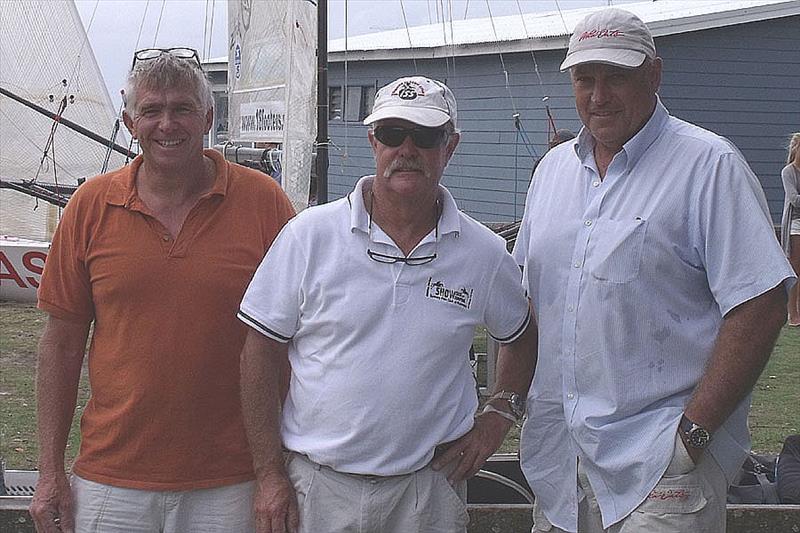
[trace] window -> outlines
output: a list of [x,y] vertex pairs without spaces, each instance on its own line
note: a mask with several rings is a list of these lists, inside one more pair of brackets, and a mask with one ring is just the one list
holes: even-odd
[[374,102],[376,90],[374,86],[348,86],[346,89],[346,94],[343,102],[343,88],[339,86],[335,87],[329,87],[329,120],[344,120],[348,122],[359,122],[364,120],[371,112]]
[[342,100],[342,87],[329,87],[328,92],[328,103],[329,107],[328,112],[328,120],[341,120],[343,115]]
[[350,122],[359,121],[359,113],[361,109],[361,87],[355,86],[349,86],[347,89],[347,97],[345,105],[344,115],[346,121]]
[[363,120],[371,113],[374,103],[376,92],[375,86],[363,86],[361,89],[361,103],[359,113],[359,120]]

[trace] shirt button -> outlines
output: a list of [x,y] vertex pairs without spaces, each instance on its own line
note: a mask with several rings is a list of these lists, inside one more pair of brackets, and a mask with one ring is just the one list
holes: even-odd
[[166,242],[170,240],[170,236],[168,235],[163,235],[163,240]]
[[573,393],[569,393],[567,396],[568,399],[574,399],[574,395]]
[[595,187],[599,187],[600,183],[600,181],[594,181],[593,183],[592,181],[592,186]]
[[587,226],[588,227],[592,225],[592,220],[587,220],[584,222],[585,226]]
[[569,312],[573,312],[574,308],[572,305],[569,305],[567,308],[567,309]]
[[575,262],[577,263],[573,263],[575,264],[573,265],[576,269],[581,267],[581,263],[579,262]]

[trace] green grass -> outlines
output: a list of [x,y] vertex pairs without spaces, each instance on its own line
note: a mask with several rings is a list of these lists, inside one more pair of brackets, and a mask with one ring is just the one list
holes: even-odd
[[778,340],[772,356],[755,387],[749,421],[753,442],[753,451],[765,453],[779,453],[786,435],[800,433],[800,328],[786,326]]
[[[764,454],[776,454],[780,452],[784,440],[787,435],[800,433],[800,354],[800,328],[790,328],[786,326],[782,331],[769,362],[754,389],[751,412],[749,418],[753,451]],[[475,340],[474,347],[478,357],[478,381],[482,387],[486,382],[486,330],[478,329]],[[516,453],[519,445],[519,427],[513,427],[499,451],[505,453]]]
[[[0,302],[0,455],[9,469],[36,469],[37,453],[35,414],[35,381],[36,347],[45,322],[45,315],[30,305]],[[750,422],[754,450],[761,453],[779,453],[785,435],[800,432],[800,357],[800,328],[786,328],[782,332],[772,357],[755,389]],[[66,454],[68,466],[74,459],[79,445],[78,422],[80,411],[88,399],[89,390],[84,367],[76,410]],[[517,452],[519,437],[518,429],[512,429],[500,451],[510,453]],[[476,337],[475,351],[480,354],[485,353],[485,333],[480,330]],[[479,379],[485,382],[486,368],[485,356],[479,359]]]
[[[37,344],[46,322],[46,315],[31,305],[0,302],[0,458],[5,461],[6,469],[36,469],[38,453],[36,434],[35,372]],[[79,415],[73,421],[66,451],[67,465],[71,464],[77,454],[79,443]],[[76,416],[89,398],[89,388],[84,364],[76,410]]]

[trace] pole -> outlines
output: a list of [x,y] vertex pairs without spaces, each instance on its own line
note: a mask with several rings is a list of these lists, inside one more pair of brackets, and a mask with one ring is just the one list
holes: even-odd
[[327,12],[328,4],[327,0],[318,0],[317,7],[318,38],[317,59],[317,114],[318,130],[316,142],[316,177],[316,188],[317,204],[328,203],[328,165],[329,161],[328,148],[328,87],[327,76],[328,72],[327,59],[328,48],[327,43]]
[[132,158],[137,155],[126,148],[115,143],[111,140],[105,138],[71,121],[33,103],[1,87],[0,88],[0,94],[4,95],[57,122],[101,144],[106,147]]

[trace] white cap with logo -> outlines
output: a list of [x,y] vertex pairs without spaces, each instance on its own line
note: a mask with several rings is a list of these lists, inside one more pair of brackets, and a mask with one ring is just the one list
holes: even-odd
[[562,72],[576,65],[586,63],[602,63],[627,68],[634,68],[640,66],[646,58],[654,58],[656,54],[654,41],[650,32],[644,22],[631,12],[616,8],[606,8],[589,14],[577,24],[571,37],[566,57],[560,67]]
[[402,119],[426,127],[438,127],[450,122],[456,127],[456,118],[457,114],[455,97],[450,89],[441,82],[420,76],[413,76],[398,79],[383,87],[377,92],[372,112],[363,122],[366,126],[381,120],[391,118]]

